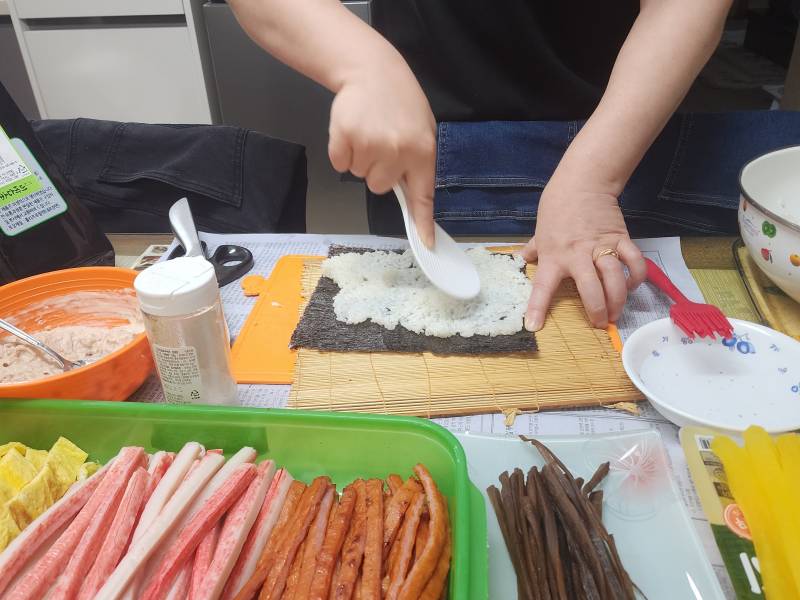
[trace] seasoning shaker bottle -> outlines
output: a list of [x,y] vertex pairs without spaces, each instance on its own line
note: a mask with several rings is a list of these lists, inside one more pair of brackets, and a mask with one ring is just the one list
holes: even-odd
[[237,404],[237,387],[231,371],[230,339],[222,309],[219,289],[213,265],[202,257],[182,257],[154,264],[137,276],[134,285],[143,315],[145,327],[167,403]]

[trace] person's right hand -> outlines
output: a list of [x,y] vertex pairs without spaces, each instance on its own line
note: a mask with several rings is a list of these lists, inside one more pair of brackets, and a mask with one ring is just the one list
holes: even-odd
[[370,190],[377,194],[387,193],[396,184],[402,181],[408,206],[423,242],[430,248],[434,241],[433,203],[436,151],[436,123],[426,96],[405,61],[397,54],[386,60],[375,60],[376,65],[351,74],[343,83],[336,94],[331,111],[329,134],[329,157],[334,168],[340,172],[350,171],[353,175],[365,179]]

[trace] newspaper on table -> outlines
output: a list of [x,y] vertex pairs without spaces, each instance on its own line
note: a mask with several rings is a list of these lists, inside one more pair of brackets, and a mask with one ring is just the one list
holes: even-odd
[[[728,597],[734,598],[731,584],[691,479],[678,436],[678,427],[663,418],[646,402],[640,404],[641,412],[639,416],[608,409],[563,410],[519,415],[511,426],[507,426],[505,414],[490,414],[434,419],[439,424],[455,432],[468,432],[505,435],[584,435],[645,429],[657,429],[664,440],[673,474],[688,512],[697,526],[713,566]],[[285,234],[258,234],[236,235],[200,234],[211,252],[221,244],[234,244],[246,247],[253,253],[255,265],[251,273],[268,277],[278,260],[284,255],[296,254],[325,256],[331,244],[389,249],[406,247],[405,240],[371,236]],[[636,240],[637,244],[645,256],[657,263],[690,300],[703,302],[703,296],[682,257],[679,237]],[[623,341],[642,325],[669,315],[670,302],[648,283],[630,293],[621,318],[617,324]],[[243,406],[277,408],[286,406],[290,385],[239,385],[239,399]],[[255,302],[253,298],[245,297],[237,283],[222,288],[222,300],[231,335],[235,337],[241,329]],[[138,400],[153,402],[162,401],[158,382],[149,382],[137,395]]]
[[[284,255],[297,254],[325,256],[331,244],[388,249],[408,247],[404,239],[359,235],[272,234],[248,234],[226,235],[201,233],[200,238],[207,243],[209,253],[213,253],[217,246],[224,244],[233,244],[246,247],[253,253],[255,265],[251,273],[268,277],[278,260]],[[686,266],[681,253],[679,237],[636,240],[637,244],[645,256],[657,263],[690,300],[702,301],[702,294],[694,279]],[[639,327],[656,319],[668,316],[670,301],[646,283],[630,294],[621,319],[617,324],[623,341]],[[236,282],[222,288],[222,299],[231,334],[235,337],[241,329],[256,300],[244,296]],[[465,246],[488,245],[498,245],[494,244],[465,244]]]

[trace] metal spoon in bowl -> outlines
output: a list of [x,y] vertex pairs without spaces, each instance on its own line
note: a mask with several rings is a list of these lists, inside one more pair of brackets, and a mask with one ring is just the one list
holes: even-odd
[[70,361],[35,338],[0,318],[0,329],[4,330],[38,349],[51,357],[59,363],[65,372],[85,366],[87,362],[82,360],[74,361]]

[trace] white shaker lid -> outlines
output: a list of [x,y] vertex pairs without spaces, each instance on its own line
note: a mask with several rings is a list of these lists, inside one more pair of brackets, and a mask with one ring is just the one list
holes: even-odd
[[211,306],[219,299],[219,289],[213,265],[202,257],[180,257],[170,260],[156,263],[138,275],[134,282],[134,287],[143,312],[155,316],[169,317],[190,314]]

